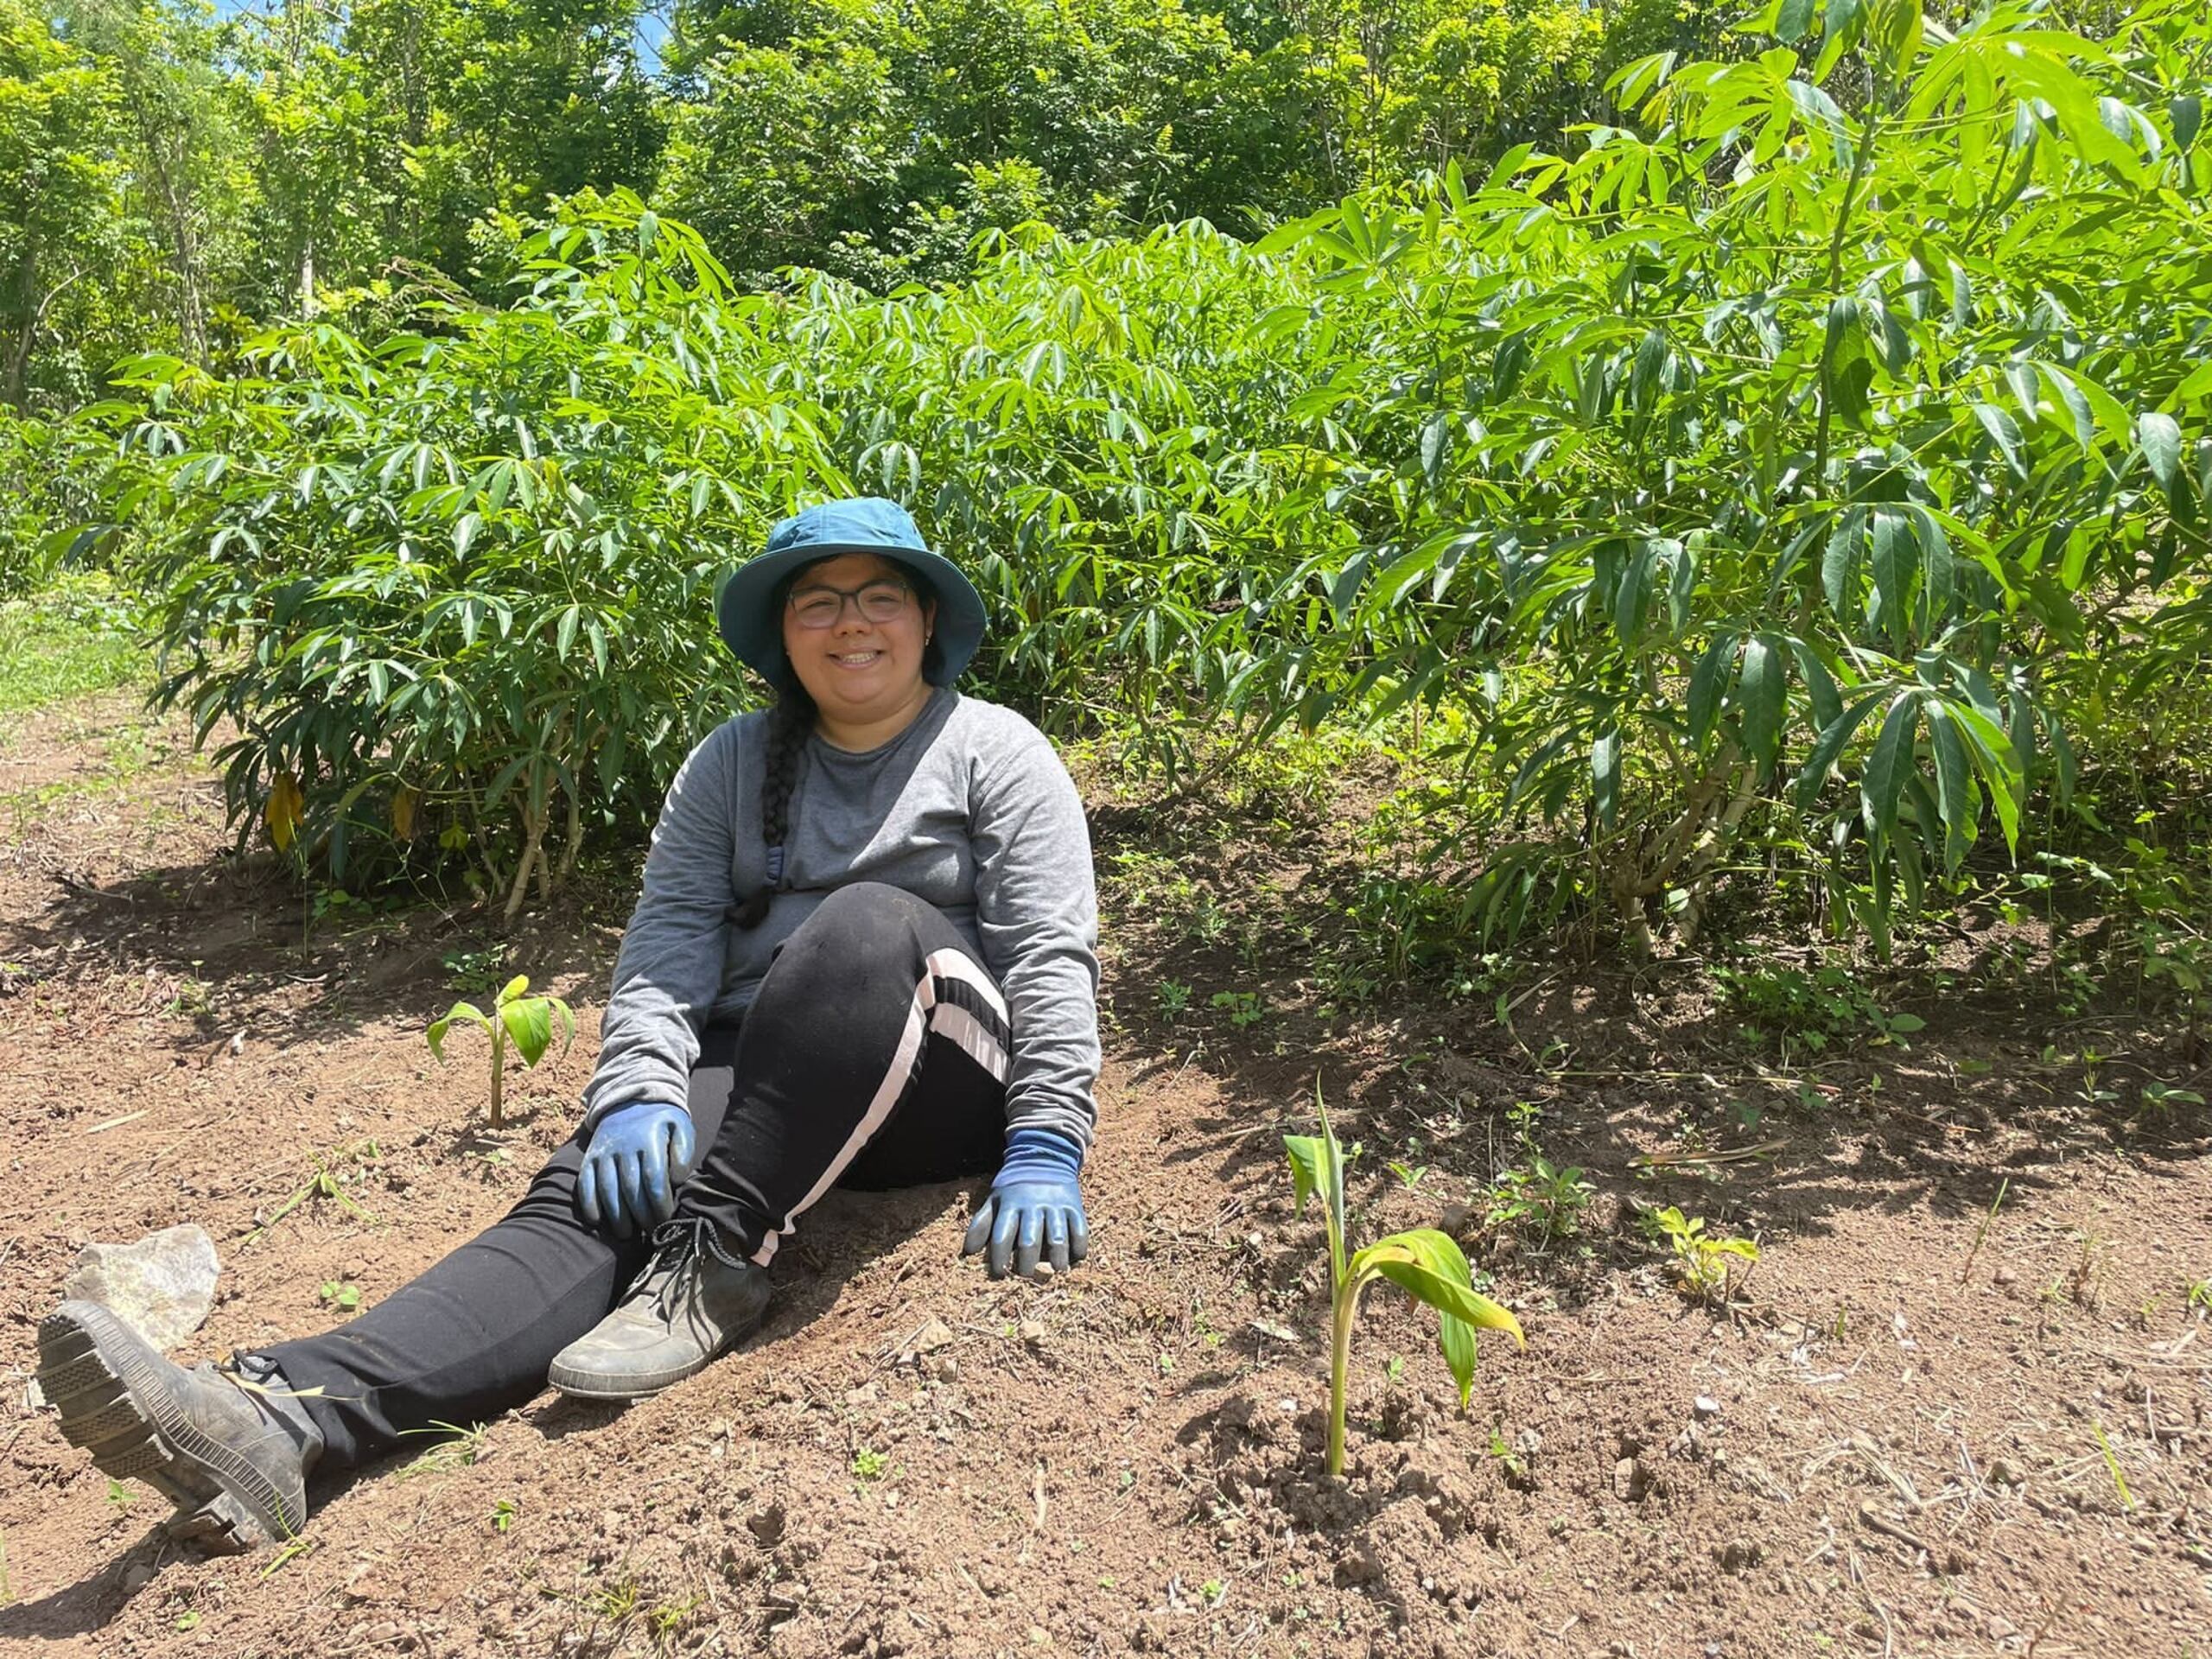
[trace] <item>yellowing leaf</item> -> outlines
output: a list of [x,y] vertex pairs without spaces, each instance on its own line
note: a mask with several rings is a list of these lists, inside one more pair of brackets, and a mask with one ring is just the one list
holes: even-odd
[[294,843],[303,817],[304,798],[299,782],[291,773],[280,773],[272,785],[264,806],[264,821],[272,843],[279,852],[288,852]]

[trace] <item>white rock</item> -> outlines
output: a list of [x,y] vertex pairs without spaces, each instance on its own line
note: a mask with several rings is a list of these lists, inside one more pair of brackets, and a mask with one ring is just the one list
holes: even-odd
[[92,1243],[80,1252],[62,1285],[65,1298],[98,1302],[122,1318],[161,1351],[173,1350],[202,1324],[211,1309],[220,1268],[213,1241],[203,1229],[189,1224],[159,1231],[130,1244]]

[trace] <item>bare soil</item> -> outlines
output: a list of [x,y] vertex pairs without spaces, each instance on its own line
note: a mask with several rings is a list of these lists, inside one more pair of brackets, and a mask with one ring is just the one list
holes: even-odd
[[[166,1541],[151,1492],[109,1484],[26,1399],[36,1325],[80,1245],[193,1220],[219,1240],[224,1287],[187,1361],[333,1325],[348,1293],[372,1304],[499,1215],[571,1124],[634,874],[606,874],[504,940],[467,908],[327,912],[304,945],[300,896],[263,857],[232,855],[213,779],[180,732],[117,696],[29,717],[0,747],[0,1653],[27,1654],[1490,1655],[2203,1655],[2212,1627],[2212,1340],[2188,1287],[2212,1278],[2212,1185],[2202,1109],[2138,1107],[2140,1079],[2185,1080],[2203,1058],[2129,986],[2060,1007],[2033,926],[1940,935],[1881,997],[1929,1020],[1907,1047],[1843,1033],[1816,1055],[1745,1035],[1694,961],[1626,969],[1605,955],[1526,963],[1494,989],[1376,992],[1315,973],[1343,917],[1342,811],[1249,793],[1202,806],[1134,797],[1093,779],[1109,940],[1102,1147],[1086,1177],[1093,1257],[1062,1281],[993,1285],[957,1255],[973,1187],[832,1197],[777,1262],[779,1299],[761,1335],[686,1386],[620,1412],[542,1398],[473,1435],[318,1484],[305,1539],[282,1554],[198,1560]],[[1463,1414],[1422,1310],[1373,1293],[1357,1338],[1348,1478],[1321,1478],[1327,1370],[1319,1224],[1292,1216],[1279,1135],[1308,1128],[1317,1076],[1351,1143],[1357,1230],[1446,1224],[1527,1325],[1527,1351],[1492,1339]],[[456,994],[444,957],[505,945],[508,965],[572,999],[582,1028],[574,1052],[513,1081],[512,1127],[483,1127],[479,1051],[460,1034],[441,1069],[420,1033]],[[1722,1298],[1693,1300],[1637,1217],[1672,1204],[1762,1250]],[[1491,1182],[1537,1155],[1582,1169],[1596,1192],[1572,1236],[1487,1222]],[[253,1236],[321,1168],[350,1201],[311,1196]]]

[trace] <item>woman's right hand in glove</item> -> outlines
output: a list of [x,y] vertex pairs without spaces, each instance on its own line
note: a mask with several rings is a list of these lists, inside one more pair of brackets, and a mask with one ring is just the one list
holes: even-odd
[[685,1109],[663,1103],[635,1103],[612,1110],[600,1122],[586,1147],[575,1200],[585,1222],[624,1239],[644,1233],[675,1214],[675,1189],[690,1173],[695,1144],[693,1125]]

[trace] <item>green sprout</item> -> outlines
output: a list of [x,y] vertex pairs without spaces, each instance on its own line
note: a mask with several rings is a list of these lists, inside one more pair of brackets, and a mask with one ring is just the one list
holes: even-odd
[[1343,1473],[1347,1386],[1352,1327],[1360,1298],[1367,1286],[1377,1278],[1389,1280],[1439,1312],[1440,1347],[1459,1388],[1463,1409],[1471,1396],[1479,1328],[1503,1330],[1525,1346],[1521,1325],[1509,1311],[1474,1291],[1465,1256],[1457,1243],[1439,1230],[1418,1229],[1388,1236],[1351,1254],[1347,1244],[1343,1173],[1345,1160],[1330,1124],[1317,1082],[1316,1102],[1321,1132],[1318,1136],[1285,1135],[1284,1143],[1291,1162],[1297,1211],[1302,1214],[1307,1197],[1319,1193],[1327,1236],[1332,1287],[1331,1407],[1325,1471],[1334,1478]]
[[1652,1222],[1669,1242],[1685,1288],[1698,1300],[1707,1302],[1725,1299],[1732,1288],[1733,1258],[1756,1262],[1760,1255],[1756,1243],[1740,1237],[1707,1235],[1704,1217],[1685,1217],[1680,1209],[1670,1205],[1652,1213]]
[[528,996],[528,977],[518,975],[499,991],[492,1017],[467,1001],[456,1002],[445,1016],[431,1023],[425,1038],[434,1055],[443,1065],[442,1043],[448,1029],[454,1021],[465,1020],[486,1030],[492,1039],[489,1122],[493,1128],[503,1127],[503,1084],[507,1039],[511,1037],[524,1064],[535,1067],[550,1044],[553,1019],[557,1015],[564,1029],[563,1054],[574,1039],[575,1021],[567,1002],[551,995]]

